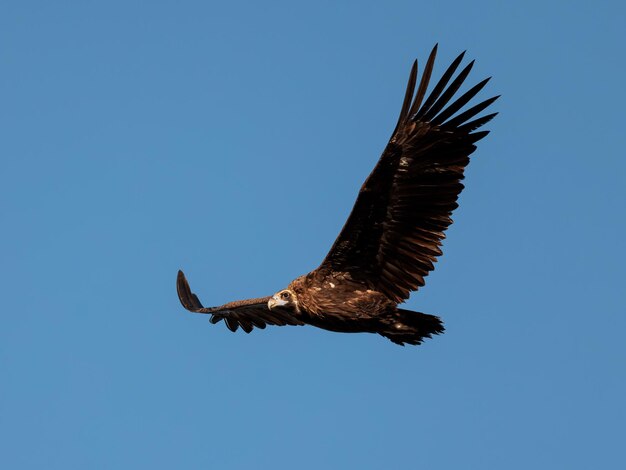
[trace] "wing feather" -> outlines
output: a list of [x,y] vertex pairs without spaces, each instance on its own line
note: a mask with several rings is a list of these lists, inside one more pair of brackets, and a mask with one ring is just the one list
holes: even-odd
[[296,317],[292,312],[278,309],[269,310],[267,304],[270,297],[255,298],[231,302],[217,307],[204,307],[198,298],[191,290],[184,274],[179,269],[177,279],[177,290],[180,302],[187,310],[197,313],[211,314],[209,321],[214,325],[223,320],[229,330],[235,332],[239,327],[248,334],[255,328],[264,329],[268,324],[281,326],[288,325],[304,325],[303,321]]
[[437,51],[438,45],[437,43],[432,50],[430,54],[417,92],[412,106],[409,115],[415,115],[419,109],[421,105],[422,100],[425,95],[432,72]]
[[469,74],[474,65],[474,61],[471,61],[460,73],[426,113],[420,118],[424,121],[433,121],[433,119],[443,108],[450,100],[458,90]]
[[476,148],[475,143],[487,135],[488,131],[475,131],[495,117],[496,113],[480,116],[476,116],[494,102],[498,96],[486,100],[463,111],[462,110],[485,86],[490,79],[483,80],[455,99],[455,95],[468,77],[474,62],[468,64],[453,78],[464,57],[465,52],[459,55],[446,70],[422,105],[430,79],[437,50],[435,45],[430,55],[416,94],[412,101],[417,79],[417,63],[413,65],[398,122],[390,140],[378,163],[361,188],[353,209],[342,230],[319,269],[347,272],[398,302],[408,299],[409,293],[424,285],[424,278],[433,268],[438,256],[442,255],[441,246],[445,231],[452,222],[451,216],[463,187],[464,170]]
[[[450,79],[462,61],[466,52],[464,51],[452,62],[433,89],[426,101],[415,114],[414,119],[416,120],[421,118],[425,113],[429,111],[433,104],[439,97],[445,88]],[[425,89],[428,85],[428,83],[424,83]]]
[[465,93],[436,116],[436,119],[431,119],[431,124],[439,125],[448,119],[457,112],[464,106],[487,84],[491,77],[489,77],[480,82]]

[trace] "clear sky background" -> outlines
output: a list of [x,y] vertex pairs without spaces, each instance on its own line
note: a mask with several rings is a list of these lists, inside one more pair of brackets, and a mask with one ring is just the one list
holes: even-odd
[[[127,1],[3,2],[0,8],[0,292],[0,467],[8,469],[140,468],[229,469],[276,468],[565,469],[626,469],[625,213],[626,195],[624,142],[626,11],[623,2],[556,1],[494,2],[353,1],[275,2]],[[448,332],[418,347],[398,347],[380,336],[336,334],[309,327],[289,327],[234,334],[182,309],[175,294],[175,273],[181,267],[205,305],[271,294],[320,263],[349,213],[360,185],[373,167],[396,122],[412,60],[419,57],[422,66],[435,41],[440,43],[436,75],[464,48],[477,61],[469,82],[494,77],[481,97],[503,94],[493,109],[500,112],[469,167],[464,190],[437,269],[406,306],[443,317]]]

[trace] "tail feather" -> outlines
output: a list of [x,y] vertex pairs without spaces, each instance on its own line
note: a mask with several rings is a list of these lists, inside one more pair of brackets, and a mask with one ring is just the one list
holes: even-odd
[[418,345],[421,344],[424,338],[431,338],[433,334],[439,334],[443,333],[445,329],[439,317],[418,312],[402,309],[397,309],[394,315],[387,318],[383,321],[382,328],[378,333],[395,343],[404,346],[404,344]]

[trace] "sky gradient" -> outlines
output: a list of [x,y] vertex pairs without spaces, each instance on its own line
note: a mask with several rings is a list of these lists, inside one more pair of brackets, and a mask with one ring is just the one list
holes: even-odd
[[[624,469],[626,424],[626,299],[624,110],[626,105],[623,20],[626,8],[621,2],[272,2],[4,2],[0,8],[0,247],[2,300],[0,338],[0,467],[14,469],[130,468],[241,469],[265,468],[584,469]],[[440,262],[406,307],[441,316],[448,331],[418,347],[398,347],[380,336],[336,334],[309,327],[288,327],[234,334],[182,309],[175,294],[176,271],[182,268],[205,306],[274,293],[319,264],[345,221],[359,188],[375,164],[396,122],[412,60],[418,57],[421,67],[435,42],[440,44],[435,77],[463,50],[476,62],[468,83],[494,76],[480,97],[503,94],[492,108],[500,113],[474,155]]]

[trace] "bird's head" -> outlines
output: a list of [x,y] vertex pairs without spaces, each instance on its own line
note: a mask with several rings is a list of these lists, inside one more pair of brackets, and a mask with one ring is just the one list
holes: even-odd
[[297,296],[294,291],[289,289],[285,289],[278,292],[271,297],[268,302],[268,309],[273,310],[271,309],[278,308],[287,309],[299,312]]

